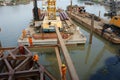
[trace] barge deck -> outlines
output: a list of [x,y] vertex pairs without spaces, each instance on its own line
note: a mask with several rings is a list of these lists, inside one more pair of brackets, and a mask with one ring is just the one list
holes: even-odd
[[[19,37],[18,42],[18,43],[22,43],[24,45],[30,45],[29,40],[29,36],[33,37],[32,38],[32,44],[35,45],[53,45],[57,44],[57,36],[56,32],[45,32],[41,31],[41,29],[42,27],[41,28],[37,27],[39,26],[37,25],[42,26],[43,23],[43,21],[36,21],[35,20],[34,25],[31,25],[29,26],[25,29],[26,33],[26,34],[23,38],[23,34]],[[65,44],[85,44],[86,42],[86,38],[83,34],[79,29],[79,27],[78,27],[71,21],[69,17],[67,17],[68,19],[69,20],[65,20],[61,21],[63,29],[61,30],[63,31],[60,30],[61,35],[64,40]],[[36,29],[38,30],[35,29],[38,28],[40,29]],[[54,30],[54,27],[53,28]]]
[[[108,31],[107,30],[103,32],[103,27],[104,23],[108,23],[109,22],[102,19],[100,20],[94,20],[94,27],[93,31],[100,36],[111,42],[116,44],[120,44],[120,36],[119,36],[112,32]],[[89,29],[91,29],[91,21],[90,14],[86,12],[85,13],[73,12],[66,10],[68,11],[66,11],[70,18],[74,20],[85,27]]]

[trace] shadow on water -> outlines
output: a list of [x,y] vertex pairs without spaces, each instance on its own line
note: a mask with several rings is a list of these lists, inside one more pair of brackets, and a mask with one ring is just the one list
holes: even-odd
[[90,77],[90,80],[120,80],[120,52],[119,55],[115,55],[117,56],[107,58],[103,67],[102,67],[98,70],[97,71],[97,72]]
[[[89,78],[88,77],[91,73],[92,71],[101,59],[103,56],[105,49],[105,45],[102,49],[97,55],[94,59],[88,70],[87,75],[86,73],[85,78]],[[88,59],[87,58],[90,57],[88,55],[91,53],[89,52],[91,47],[88,47],[88,52],[86,56],[87,56],[88,56],[88,57],[86,57],[87,61],[88,63]],[[89,79],[85,79],[83,80],[87,80]]]

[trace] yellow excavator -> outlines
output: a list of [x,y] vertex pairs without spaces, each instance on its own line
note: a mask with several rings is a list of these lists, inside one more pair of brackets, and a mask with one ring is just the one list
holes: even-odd
[[120,28],[120,16],[113,16],[110,21],[109,24],[114,26]]
[[102,35],[105,31],[109,30],[108,33],[110,30],[110,33],[114,33],[116,36],[120,36],[120,16],[113,16],[109,22],[108,24],[104,24],[103,26]]
[[110,31],[118,36],[120,36],[120,16],[118,16],[116,10],[117,10],[116,6],[116,2],[113,0],[111,0],[110,3],[110,12],[108,14],[110,15],[107,15],[111,17],[111,19],[108,24],[104,24],[103,27],[103,31],[102,29],[103,32],[107,30],[105,29],[109,29]]

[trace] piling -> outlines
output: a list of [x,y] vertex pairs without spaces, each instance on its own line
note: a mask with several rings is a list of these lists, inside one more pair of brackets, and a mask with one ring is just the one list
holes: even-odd
[[0,47],[2,47],[1,40],[0,42]]
[[71,0],[70,5],[71,3],[71,8],[72,6],[72,0]]
[[[0,49],[0,57],[3,57],[3,50]],[[2,48],[2,45],[0,40],[0,48]]]
[[94,26],[94,15],[92,13],[91,25],[91,29],[89,41],[89,44],[92,44],[92,39]]
[[99,16],[100,18],[100,13],[101,13],[99,10]]

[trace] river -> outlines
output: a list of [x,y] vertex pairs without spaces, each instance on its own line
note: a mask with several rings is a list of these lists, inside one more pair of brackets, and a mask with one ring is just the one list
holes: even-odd
[[[68,47],[69,52],[74,65],[75,65],[75,68],[79,76],[80,80],[120,80],[119,73],[120,75],[120,61],[119,56],[116,55],[120,52],[117,51],[120,49],[120,45],[115,45],[95,34],[93,36],[93,42],[90,46],[89,41],[89,33],[91,32],[82,26],[76,23],[80,28],[80,29],[84,34],[87,38],[87,41],[85,45],[71,46]],[[32,19],[32,13],[33,3],[31,2],[28,4],[21,4],[13,6],[1,6],[0,9],[0,26],[1,30],[0,35],[0,40],[2,44],[3,47],[8,47],[17,46],[17,40],[23,29],[24,29],[28,26]],[[41,48],[42,49],[32,49],[30,50],[34,53],[38,53],[40,57],[40,63],[42,64],[59,80],[58,78],[60,78],[59,74],[57,61],[54,49],[50,49],[46,48],[45,49]],[[98,15],[100,10],[101,14],[101,17],[105,19],[108,19],[103,16],[106,11],[108,11],[108,8],[98,4],[91,5],[85,5],[83,2],[75,0],[73,1],[73,5],[76,4],[83,6],[85,6],[87,12],[92,13]],[[70,2],[66,0],[57,0],[57,7],[61,8],[66,9],[66,6],[71,3]],[[41,3],[39,0],[38,5],[41,9]],[[63,56],[61,55],[63,63],[65,62]],[[67,73],[67,80],[69,80],[69,77]]]

